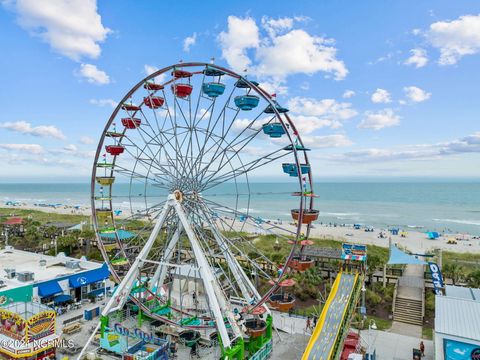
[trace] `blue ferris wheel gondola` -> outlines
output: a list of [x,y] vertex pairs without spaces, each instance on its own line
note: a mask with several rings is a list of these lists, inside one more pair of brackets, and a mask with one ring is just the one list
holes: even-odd
[[[300,144],[295,144],[295,149],[298,150],[305,151],[309,151],[312,149],[308,148],[307,148]],[[285,147],[284,146],[283,150],[290,151],[292,151],[294,149],[293,145],[289,145]]]
[[[289,109],[281,106],[275,101],[275,108],[278,112],[279,113],[285,113],[289,111]],[[270,104],[269,104],[264,111],[264,113],[271,114],[275,113],[274,107]]]
[[225,90],[225,85],[221,83],[211,82],[209,83],[204,83],[202,86],[202,90],[207,96],[215,98],[223,94]]
[[270,136],[272,138],[279,138],[283,135],[287,133],[286,132],[282,124],[280,123],[267,123],[269,124],[264,124],[262,127],[265,134]]
[[[238,88],[251,88],[250,84],[248,84],[246,80],[242,78],[235,83],[235,86]],[[259,83],[255,81],[251,80],[249,82],[254,85],[257,86],[259,85]]]
[[247,111],[251,110],[257,106],[258,106],[259,101],[259,97],[254,95],[243,95],[239,96],[236,96],[234,99],[235,105],[242,110]]
[[[283,163],[282,166],[284,173],[288,174],[293,177],[299,176],[298,172],[298,168],[296,164],[294,163]],[[310,165],[308,164],[300,164],[300,170],[302,175],[307,174],[309,174],[308,173],[310,169]]]

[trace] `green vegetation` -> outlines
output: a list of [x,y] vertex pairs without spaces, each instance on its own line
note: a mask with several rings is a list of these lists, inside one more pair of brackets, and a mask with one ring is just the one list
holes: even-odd
[[451,279],[454,284],[461,283],[465,283],[472,287],[480,287],[480,253],[462,253],[450,252],[444,251],[442,255],[443,266],[442,270],[444,277]]
[[433,328],[427,327],[423,327],[422,330],[422,338],[428,340],[432,340],[433,338]]
[[50,222],[62,222],[76,224],[85,221],[89,220],[89,216],[70,214],[62,214],[46,212],[41,211],[37,210],[19,209],[15,208],[0,208],[0,221],[4,221],[6,218],[14,216],[18,217],[27,218],[34,221],[44,224]]

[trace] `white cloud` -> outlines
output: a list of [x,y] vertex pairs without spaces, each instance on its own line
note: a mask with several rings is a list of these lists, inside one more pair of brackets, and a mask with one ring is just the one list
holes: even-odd
[[356,95],[355,91],[351,90],[347,90],[343,93],[342,97],[346,99],[350,98]]
[[341,127],[343,122],[352,118],[357,115],[357,111],[351,107],[351,103],[339,102],[333,99],[324,99],[318,100],[310,98],[294,97],[288,101],[287,107],[289,108],[292,114],[292,118],[301,134],[307,134],[324,127],[327,127],[335,129]]
[[191,47],[192,46],[196,44],[197,34],[195,31],[192,35],[185,38],[183,44],[183,49],[185,52],[189,52]]
[[[248,129],[257,130],[261,128],[262,124],[268,121],[268,119],[254,121],[253,124],[251,119],[235,119],[231,127],[233,132],[237,133],[241,132],[248,127]],[[246,131],[243,133],[249,134],[248,130],[244,130]]]
[[256,58],[258,61],[255,72],[260,76],[270,76],[283,78],[289,75],[301,73],[308,74],[313,74],[321,71],[333,75],[335,79],[340,80],[345,78],[348,72],[343,61],[336,59],[337,48],[331,46],[331,40],[318,36],[313,36],[301,29],[295,29],[283,35],[271,38],[271,45],[262,46],[256,50]]
[[458,139],[446,142],[433,144],[405,145],[400,148],[386,149],[377,149],[377,148],[354,151],[341,154],[337,154],[330,157],[331,160],[342,161],[352,161],[356,162],[361,161],[376,161],[380,162],[387,161],[418,160],[437,158],[453,155],[457,155],[467,153],[480,153],[480,132],[475,133]]
[[353,143],[349,138],[342,134],[333,134],[335,135],[315,136],[302,136],[302,140],[305,146],[309,148],[315,149],[326,148],[331,148],[344,147],[352,145]]
[[300,134],[309,134],[319,129],[326,128],[337,129],[343,126],[341,122],[337,120],[328,119],[316,116],[292,115],[291,118]]
[[211,116],[211,112],[204,108],[200,108],[197,114],[197,118],[199,119],[201,118],[203,119],[207,119]]
[[428,63],[428,59],[426,50],[421,48],[415,48],[410,50],[411,56],[407,59],[405,60],[404,64],[407,65],[412,65],[416,67],[414,68],[420,68],[424,66]]
[[25,121],[19,121],[15,122],[8,122],[0,123],[0,128],[8,129],[8,130],[24,134],[29,134],[34,136],[43,137],[50,137],[62,140],[66,138],[62,131],[56,127],[52,125],[45,125],[33,126],[29,123]]
[[36,154],[36,155],[44,153],[44,150],[42,146],[37,144],[0,144],[0,148],[7,150],[12,150],[24,152],[31,154]]
[[[145,64],[144,67],[144,74],[148,76],[154,73],[159,70],[159,68],[155,66],[147,64]],[[166,76],[165,72],[154,78],[157,83],[162,83],[164,82],[166,78]]]
[[333,99],[325,99],[317,100],[312,98],[294,97],[288,101],[288,106],[291,111],[295,113],[300,113],[306,115],[332,117],[341,120],[347,120],[357,115],[356,110],[352,109],[350,103],[340,102],[340,103]]
[[261,32],[255,20],[251,17],[241,18],[234,16],[229,16],[227,30],[220,33],[218,39],[222,52],[222,56],[233,70],[240,72],[248,68],[249,73],[256,75],[260,80],[275,85],[282,85],[288,76],[299,73],[311,75],[321,71],[338,80],[345,78],[348,72],[343,61],[337,59],[337,50],[334,46],[334,41],[325,37],[312,35],[302,29],[295,28],[295,24],[306,19],[302,17],[272,19],[264,17],[261,22],[264,30]]
[[159,70],[159,68],[155,66],[146,64],[144,66],[144,71],[147,76],[150,75]]
[[2,3],[17,13],[20,26],[50,45],[53,50],[78,62],[82,57],[98,58],[101,52],[99,43],[103,42],[111,31],[102,24],[101,17],[97,11],[96,0],[9,0]]
[[410,86],[402,88],[404,91],[406,96],[410,101],[415,102],[422,102],[427,100],[431,97],[431,93],[429,93],[422,89],[415,86]]
[[84,78],[90,83],[102,85],[109,84],[110,82],[110,77],[103,71],[99,69],[94,65],[90,64],[81,64],[80,69],[77,74],[79,76]]
[[400,121],[400,117],[394,113],[393,109],[387,108],[382,110],[374,112],[370,111],[365,112],[365,116],[358,126],[360,128],[379,130],[386,127],[390,127],[399,125]]
[[440,50],[440,57],[438,61],[439,65],[452,65],[457,63],[463,56],[475,54],[480,51],[480,14],[478,15],[469,15],[461,16],[457,19],[452,21],[439,21],[431,24],[425,35],[432,46]]
[[270,79],[268,80],[264,80],[260,83],[260,87],[264,90],[269,94],[284,95],[288,93],[288,87],[284,85],[279,81],[274,79]]
[[86,136],[82,136],[80,139],[80,143],[88,145],[93,144],[95,142],[93,138]]
[[373,93],[371,97],[371,101],[374,103],[390,103],[391,101],[391,97],[390,93],[386,90],[385,89],[377,88],[375,92]]
[[115,108],[118,104],[117,102],[112,99],[90,99],[89,102],[90,104],[95,105],[101,107],[109,106],[113,108]]
[[229,16],[227,20],[228,24],[228,30],[220,33],[218,37],[222,51],[222,56],[235,71],[241,72],[251,64],[251,60],[247,55],[247,49],[256,48],[260,45],[259,29],[254,19],[249,17],[243,19],[235,16]]

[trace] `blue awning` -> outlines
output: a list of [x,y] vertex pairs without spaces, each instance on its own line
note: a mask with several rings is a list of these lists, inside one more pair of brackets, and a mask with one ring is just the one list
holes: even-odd
[[88,294],[91,295],[97,296],[102,295],[106,294],[104,293],[110,289],[110,287],[106,287],[108,288],[105,291],[105,288],[100,288],[89,292]]
[[66,294],[62,294],[54,297],[54,303],[57,304],[58,304],[73,300],[72,299],[71,296]]
[[[135,234],[131,232],[121,229],[116,231],[119,238],[121,241],[129,239],[135,237]],[[107,233],[102,233],[100,236],[105,239],[116,240],[116,237],[115,232],[109,232]]]
[[74,275],[69,278],[69,283],[71,288],[76,288],[107,279],[109,277],[110,273],[107,265],[104,263],[102,267],[93,270],[87,271]]
[[408,254],[404,252],[399,249],[393,244],[390,247],[390,257],[388,263],[388,264],[392,265],[393,264],[410,264],[423,265],[427,264],[426,262],[421,260],[416,257],[418,256]]
[[43,283],[42,283],[38,285],[38,293],[40,297],[47,297],[55,294],[62,293],[63,291],[57,281],[51,281]]

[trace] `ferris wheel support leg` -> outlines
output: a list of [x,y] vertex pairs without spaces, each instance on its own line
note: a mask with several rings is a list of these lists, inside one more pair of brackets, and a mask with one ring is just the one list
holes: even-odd
[[[260,294],[243,270],[233,254],[228,247],[218,230],[213,223],[209,221],[212,232],[220,248],[225,255],[228,265],[234,276],[236,281],[240,288],[244,297],[249,303],[252,299],[256,298],[257,300],[261,298]],[[268,314],[271,313],[269,309],[265,304],[264,306]]]
[[111,298],[102,311],[102,316],[106,316],[111,312],[120,309],[122,309],[129,296],[134,283],[139,274],[139,270],[143,264],[143,262],[147,257],[159,233],[172,206],[173,198],[170,198],[165,204],[163,209],[146,243],[130,268],[130,269],[119,285],[116,291],[116,295]]
[[236,337],[242,336],[240,329],[238,326],[233,313],[228,307],[225,298],[218,285],[215,277],[212,272],[209,264],[195,234],[189,224],[183,208],[179,202],[175,202],[174,206],[181,222],[190,241],[205,289],[208,299],[209,304],[215,318],[217,328],[221,338],[222,343],[225,348],[231,348],[231,342],[225,325],[224,316],[227,318]]
[[179,223],[177,228],[172,238],[168,244],[164,254],[162,257],[160,266],[156,270],[152,279],[151,286],[152,292],[156,285],[156,294],[158,294],[160,288],[164,283],[167,274],[168,266],[165,264],[169,263],[173,256],[174,250],[177,244],[181,234],[183,227],[181,223]]

